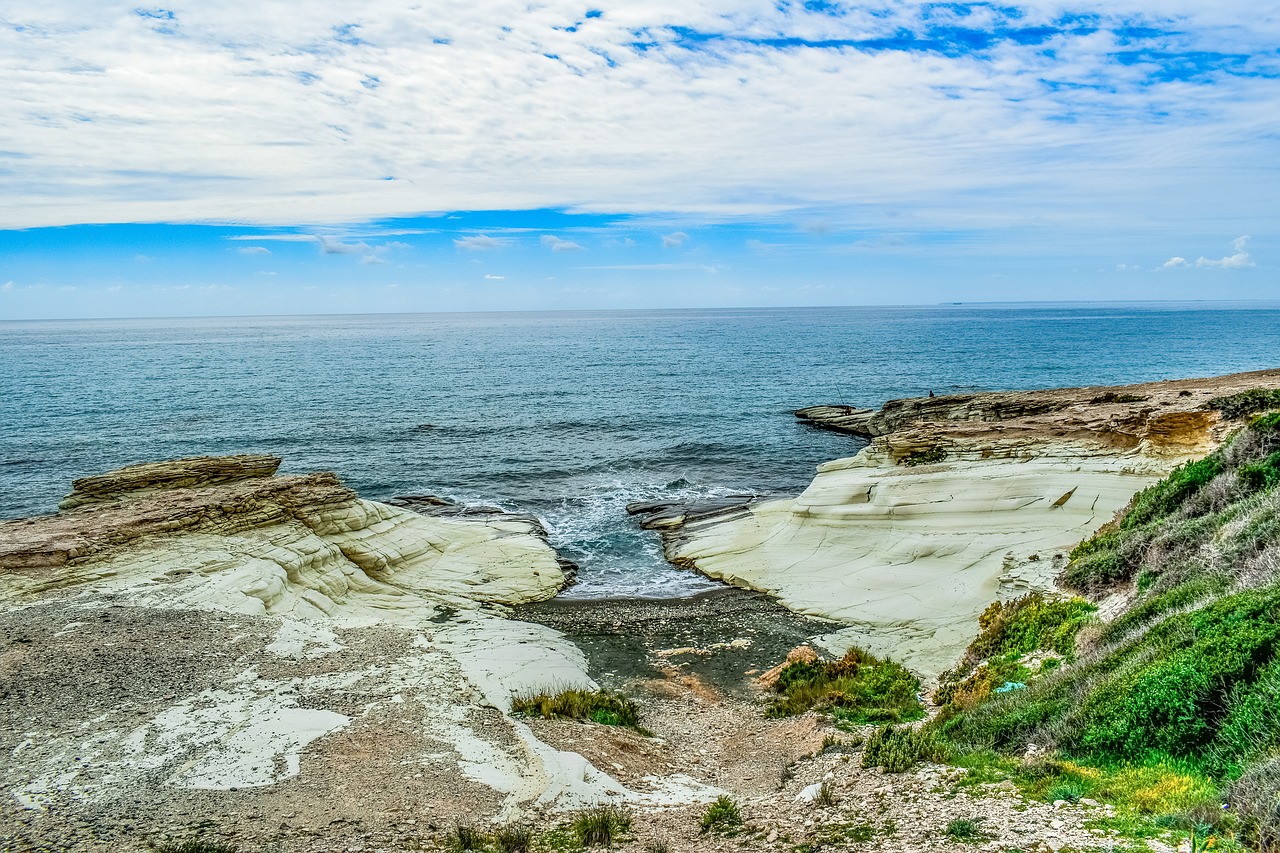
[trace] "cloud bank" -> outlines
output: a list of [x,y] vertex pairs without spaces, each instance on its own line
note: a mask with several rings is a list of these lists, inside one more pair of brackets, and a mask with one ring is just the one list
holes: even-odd
[[[689,0],[598,4],[489,0],[453,5],[317,0],[305,8],[278,0],[239,0],[147,10],[115,2],[18,0],[0,18],[0,68],[7,92],[0,104],[0,228],[97,222],[213,221],[288,225],[354,222],[427,212],[528,209],[677,214],[709,220],[795,216],[838,225],[907,221],[914,227],[1000,228],[1034,219],[1065,228],[1104,227],[1099,210],[1115,223],[1178,224],[1200,216],[1269,215],[1276,177],[1249,165],[1276,161],[1280,16],[1255,4],[1177,0],[936,4],[909,1],[866,4]],[[474,236],[457,241],[460,249],[498,248]]]

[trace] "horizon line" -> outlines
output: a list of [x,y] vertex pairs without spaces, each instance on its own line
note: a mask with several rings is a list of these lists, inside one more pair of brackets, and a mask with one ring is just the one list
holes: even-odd
[[1270,306],[1280,309],[1280,298],[1270,299],[1172,299],[1164,300],[1142,299],[1114,300],[967,300],[919,303],[860,303],[856,304],[695,307],[589,308],[508,309],[475,311],[336,312],[286,313],[209,314],[89,317],[0,318],[0,323],[89,322],[107,322],[141,320],[165,320],[342,317],[385,317],[522,314],[570,314],[747,311],[859,309],[913,309],[974,307],[978,308],[1015,307],[1152,306],[1237,306],[1244,308]]

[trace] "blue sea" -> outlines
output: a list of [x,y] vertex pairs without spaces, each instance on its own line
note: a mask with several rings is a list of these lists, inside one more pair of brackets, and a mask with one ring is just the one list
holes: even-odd
[[324,316],[0,322],[0,518],[52,512],[74,478],[136,462],[202,454],[269,453],[284,457],[283,472],[335,471],[364,496],[376,499],[423,493],[533,513],[544,519],[559,550],[582,567],[574,596],[676,596],[706,588],[710,583],[664,564],[655,535],[638,530],[623,511],[630,500],[693,498],[738,493],[791,495],[805,488],[817,463],[859,451],[859,440],[803,426],[790,413],[820,402],[876,406],[892,398],[961,391],[1114,384],[1242,371],[1280,366],[1280,305],[1151,304],[1023,305],[917,307]]

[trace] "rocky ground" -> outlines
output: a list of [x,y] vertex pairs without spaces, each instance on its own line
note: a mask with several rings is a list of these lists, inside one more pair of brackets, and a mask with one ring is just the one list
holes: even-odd
[[[564,828],[576,809],[553,802],[504,813],[504,795],[457,769],[468,760],[465,734],[521,750],[502,713],[478,703],[464,672],[435,667],[426,693],[420,673],[390,674],[412,652],[402,631],[373,627],[341,632],[342,648],[325,651],[323,635],[290,648],[272,623],[236,615],[136,608],[121,600],[93,602],[68,595],[0,615],[0,665],[5,693],[0,729],[8,778],[43,778],[48,784],[14,791],[0,805],[0,851],[139,850],[181,839],[219,840],[245,852],[312,853],[441,849],[454,825],[528,824],[549,843],[567,838]],[[945,828],[957,818],[978,819],[983,849],[1107,848],[1109,837],[1085,826],[1103,807],[1026,802],[1009,786],[967,786],[964,771],[937,766],[892,776],[859,767],[858,732],[839,732],[818,714],[766,720],[757,675],[782,659],[793,644],[828,629],[827,624],[794,616],[756,593],[732,590],[678,602],[555,602],[523,607],[514,615],[554,627],[582,646],[592,678],[637,700],[650,735],[591,723],[528,719],[535,738],[555,749],[578,754],[635,794],[614,799],[633,813],[633,830],[616,846],[625,850],[887,850],[956,849]],[[174,784],[175,769],[213,773],[200,744],[173,740],[187,761],[129,765],[130,737],[151,724],[150,738],[165,739],[155,721],[179,703],[182,718],[227,711],[227,695],[252,670],[252,686],[237,701],[259,704],[239,724],[243,732],[291,710],[351,719],[351,723],[297,747],[299,775],[263,785],[198,789]],[[739,803],[744,823],[727,834],[699,830],[708,801],[722,793]],[[422,721],[451,708],[469,709],[454,730],[424,728]],[[835,796],[832,804],[811,803],[812,787],[826,781]],[[295,733],[308,722],[297,717],[280,730]],[[288,745],[268,758],[288,763]]]
[[[204,458],[142,466],[80,480],[57,516],[0,523],[0,853],[154,850],[185,839],[225,842],[242,853],[441,850],[457,825],[532,827],[538,850],[569,850],[567,823],[585,808],[608,802],[632,813],[632,829],[614,846],[633,851],[1000,850],[1108,849],[1131,846],[1100,827],[1105,805],[1029,802],[1016,789],[937,765],[894,776],[860,766],[861,731],[840,731],[819,714],[767,720],[759,677],[802,643],[836,654],[852,642],[905,661],[926,677],[951,664],[974,632],[973,617],[995,597],[1049,582],[1063,550],[1102,523],[1162,469],[1219,441],[1230,425],[1204,403],[1214,394],[1280,384],[1276,371],[1157,385],[905,402],[880,416],[810,411],[812,419],[855,417],[874,442],[860,457],[826,464],[805,496],[757,505],[735,498],[704,517],[695,509],[645,507],[676,562],[774,595],[731,589],[680,601],[547,601],[573,576],[532,519],[446,506],[426,495],[389,505],[362,500],[329,474],[276,478],[274,457]],[[543,690],[602,686],[635,699],[647,733],[600,724],[511,717],[511,698]],[[699,830],[707,805],[723,795],[738,803],[743,822],[723,832]],[[839,615],[844,625],[796,614]]]

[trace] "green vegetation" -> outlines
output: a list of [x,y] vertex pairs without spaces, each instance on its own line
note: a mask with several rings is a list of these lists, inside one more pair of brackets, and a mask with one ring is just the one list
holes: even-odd
[[975,843],[987,840],[991,837],[982,831],[983,818],[958,818],[950,821],[945,830],[947,837],[954,841],[965,843]]
[[920,682],[897,662],[880,659],[856,647],[850,649],[840,660],[827,662],[793,662],[782,670],[773,689],[780,694],[765,711],[767,717],[783,717],[803,713],[811,709],[830,711],[838,722],[853,725],[902,722],[921,718],[925,711],[917,698]]
[[[1053,600],[1032,596],[991,607],[980,617],[980,633],[955,671],[945,674],[935,697],[943,710],[915,736],[932,745],[916,751],[903,731],[869,739],[863,764],[906,766],[914,754],[931,750],[968,769],[965,785],[1009,779],[1030,796],[1050,801],[1095,799],[1116,805],[1115,814],[1096,823],[1130,838],[1176,836],[1201,851],[1212,837],[1230,849],[1232,834],[1251,849],[1280,853],[1280,414],[1259,415],[1210,457],[1180,466],[1169,477],[1138,494],[1123,514],[1074,550],[1063,579],[1078,589],[1101,593],[1123,585],[1133,596],[1128,608],[1104,625],[1083,599]],[[1279,390],[1224,397],[1209,404],[1232,418],[1280,406]]]
[[916,466],[941,463],[948,457],[945,449],[939,446],[934,446],[928,448],[911,451],[898,459],[899,464],[912,467]]
[[454,827],[447,836],[447,847],[453,853],[467,853],[467,851],[486,851],[489,847],[490,838],[486,833],[469,825],[461,824]]
[[1032,593],[1011,601],[992,603],[979,618],[980,633],[969,646],[959,666],[942,675],[934,701],[947,707],[948,714],[976,705],[993,695],[1024,689],[1028,680],[1074,658],[1075,639],[1081,628],[1095,619],[1096,607],[1081,598],[1049,599],[1039,593]]
[[864,768],[879,767],[890,773],[906,772],[922,761],[942,761],[946,756],[944,748],[934,735],[932,730],[907,726],[886,726],[877,730],[867,739],[861,762]]
[[510,825],[498,829],[493,836],[496,849],[502,853],[528,853],[532,850],[534,834],[531,828],[523,825]]
[[1126,393],[1107,392],[1099,396],[1095,397],[1090,400],[1090,404],[1121,403],[1130,403],[1147,401],[1148,397]]
[[579,844],[583,846],[611,846],[623,834],[631,829],[632,820],[630,812],[619,807],[605,805],[593,807],[578,814],[572,822],[572,830]]
[[852,753],[864,744],[865,739],[855,735],[847,738],[843,738],[827,734],[824,738],[819,754],[840,753],[847,754]]
[[722,795],[709,805],[702,817],[700,822],[701,832],[715,831],[722,834],[734,834],[743,824],[739,808],[735,802],[727,796]]
[[629,699],[604,691],[591,691],[572,689],[553,694],[543,692],[530,696],[513,698],[511,712],[517,714],[555,718],[587,720],[601,724],[628,727],[649,735],[640,725],[638,708]]
[[1225,418],[1234,419],[1270,409],[1280,409],[1280,389],[1252,389],[1247,391],[1224,397],[1213,398],[1205,404],[1205,408],[1220,411]]
[[835,805],[836,801],[834,789],[824,780],[820,786],[817,794],[814,799],[814,804],[820,807],[830,807]]

